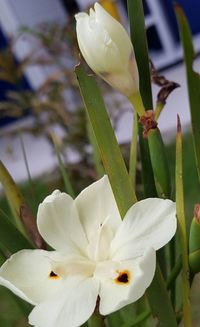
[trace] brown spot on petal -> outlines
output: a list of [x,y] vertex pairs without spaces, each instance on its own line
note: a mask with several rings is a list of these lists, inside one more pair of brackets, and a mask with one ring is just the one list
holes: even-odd
[[55,271],[51,271],[49,275],[50,280],[51,279],[55,279],[53,280],[58,279],[61,278],[55,273],[53,272]]
[[130,282],[131,276],[129,271],[127,270],[125,270],[121,272],[118,272],[118,275],[116,279],[115,277],[115,282],[118,284],[129,284]]

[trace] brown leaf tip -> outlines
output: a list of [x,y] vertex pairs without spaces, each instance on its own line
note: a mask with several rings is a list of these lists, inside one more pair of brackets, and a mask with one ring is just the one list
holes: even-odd
[[180,117],[177,113],[177,133],[180,133],[181,135],[182,131]]
[[147,138],[148,136],[149,131],[152,129],[156,129],[158,124],[157,123],[155,120],[155,115],[153,110],[149,110],[147,111],[146,111],[144,115],[140,117],[140,118],[139,122],[143,125],[144,131],[143,129],[143,134],[144,138]]
[[196,204],[194,208],[194,218],[197,224],[198,223],[199,225],[200,221],[200,204]]

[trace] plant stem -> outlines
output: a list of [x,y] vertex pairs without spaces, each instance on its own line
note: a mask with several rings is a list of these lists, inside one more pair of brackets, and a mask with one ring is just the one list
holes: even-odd
[[140,117],[144,115],[145,113],[145,109],[143,104],[143,100],[142,100],[140,92],[138,92],[133,94],[128,98],[131,103],[133,106],[135,110]]
[[[169,255],[170,259],[169,257],[170,265],[170,270],[171,272],[175,264],[176,260],[176,241],[175,237],[170,241],[169,246]],[[173,287],[171,290],[171,301],[174,308],[175,308],[176,302],[176,287]]]
[[75,192],[72,186],[69,175],[62,158],[61,155],[59,148],[58,143],[56,139],[56,136],[52,134],[49,135],[51,136],[54,146],[58,161],[59,164],[59,168],[64,182],[65,190],[72,198],[75,198]]
[[163,108],[164,108],[164,103],[160,102],[157,102],[155,110],[155,118],[154,116],[155,120],[156,121],[157,121],[161,113]]
[[23,155],[23,157],[26,169],[28,177],[29,184],[31,192],[33,197],[36,198],[35,190],[34,189],[34,185],[31,175],[30,171],[27,157],[25,149],[24,141],[23,138],[22,133],[19,129],[19,133],[18,131],[21,146]]
[[131,181],[133,184],[135,190],[136,178],[137,154],[137,142],[138,128],[137,113],[135,110],[134,115],[134,117],[132,135],[131,146],[130,151],[129,168],[129,174]]

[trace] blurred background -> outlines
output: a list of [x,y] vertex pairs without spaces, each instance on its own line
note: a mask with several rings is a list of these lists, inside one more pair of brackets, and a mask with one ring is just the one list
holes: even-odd
[[[72,67],[78,62],[78,52],[76,43],[74,13],[85,10],[94,3],[94,1],[84,0],[42,0],[38,1],[30,0],[0,0],[0,142],[0,156],[10,172],[17,181],[24,181],[27,177],[19,138],[16,134],[23,130],[23,139],[32,177],[38,176],[55,167],[57,162],[52,149],[49,138],[49,133],[56,133],[61,143],[65,145],[64,154],[66,160],[75,163],[82,156],[86,146],[83,109]],[[168,143],[172,141],[175,135],[177,113],[179,113],[185,133],[190,120],[184,68],[177,27],[173,9],[173,0],[145,0],[144,7],[146,20],[147,34],[150,56],[156,68],[170,80],[178,83],[182,86],[175,90],[168,99],[167,104],[159,120],[160,129],[164,134],[164,138]],[[130,140],[132,125],[132,111],[125,98],[103,84],[106,101],[111,114],[120,143],[126,143]],[[191,25],[196,51],[200,52],[200,22],[199,17],[200,3],[196,1],[179,0],[179,3],[184,9]],[[126,0],[104,0],[99,2],[113,13],[128,29]],[[197,57],[194,68],[198,71],[200,62]],[[155,86],[153,92],[155,98],[159,88]]]

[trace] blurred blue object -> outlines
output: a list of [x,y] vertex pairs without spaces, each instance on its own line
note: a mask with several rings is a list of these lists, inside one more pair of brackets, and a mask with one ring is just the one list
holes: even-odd
[[[185,0],[177,0],[176,3],[182,7],[188,19],[192,32],[193,36],[200,33],[200,21],[199,17],[200,13],[200,1],[194,0],[189,0],[191,1]],[[175,0],[166,0],[161,2],[162,5],[164,9],[164,12],[167,18],[169,23],[169,27],[170,27],[173,33],[173,37],[174,37],[176,41],[179,41],[178,30],[174,11],[173,6],[175,2],[174,1]]]

